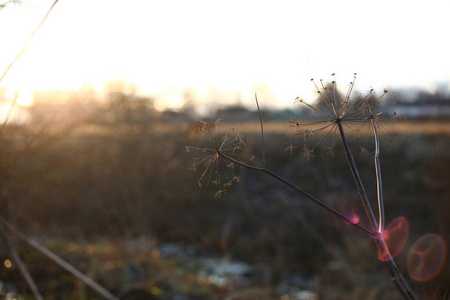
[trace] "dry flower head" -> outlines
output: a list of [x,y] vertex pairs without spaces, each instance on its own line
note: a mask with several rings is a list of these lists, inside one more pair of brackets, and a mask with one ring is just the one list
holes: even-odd
[[227,160],[220,155],[222,153],[240,162],[244,163],[254,158],[243,153],[243,149],[246,144],[243,136],[237,133],[237,129],[232,129],[231,132],[221,135],[219,131],[220,120],[213,123],[202,121],[198,128],[198,132],[207,137],[208,146],[202,147],[186,146],[186,152],[196,152],[200,155],[194,159],[191,165],[191,169],[202,172],[198,180],[199,187],[213,185],[219,189],[214,196],[219,197],[231,187],[233,182],[239,182],[239,178],[235,172],[236,167],[234,163]]
[[[297,97],[296,102],[309,113],[310,117],[300,120],[293,120],[289,121],[289,126],[295,129],[295,134],[304,144],[301,154],[308,159],[312,157],[316,148],[320,146],[327,153],[333,155],[334,153],[333,149],[338,139],[338,122],[356,137],[360,136],[375,125],[379,131],[387,132],[380,121],[384,119],[395,119],[397,116],[393,108],[395,104],[395,100],[386,89],[379,95],[372,89],[363,94],[354,90],[356,76],[355,72],[353,79],[349,84],[346,93],[340,93],[333,73],[333,80],[327,83],[322,80],[318,83],[312,79],[317,97],[313,101],[309,102]],[[292,146],[285,149],[291,151]]]

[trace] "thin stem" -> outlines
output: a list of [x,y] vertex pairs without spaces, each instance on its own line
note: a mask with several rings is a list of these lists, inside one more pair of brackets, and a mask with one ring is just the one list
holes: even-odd
[[66,270],[107,299],[114,300],[120,300],[108,291],[97,283],[64,260],[62,258],[43,246],[36,242],[30,239],[25,235],[8,222],[0,215],[0,223],[4,226],[15,235],[15,236],[24,241],[30,246],[37,250],[46,256],[54,262],[59,265]]
[[257,94],[255,92],[255,99],[258,111],[260,121],[261,131],[261,144],[262,158],[263,166],[266,167],[265,155],[264,144],[264,130],[262,117],[260,108],[259,103],[257,98]]
[[277,174],[265,168],[256,167],[241,162],[221,152],[218,152],[219,155],[227,160],[236,164],[242,167],[261,172],[265,173],[271,176],[277,180],[288,186],[303,196],[312,201],[321,207],[330,212],[339,218],[352,225],[363,231],[368,234],[372,237],[376,237],[376,232],[370,230],[359,224],[354,222],[349,218],[334,209],[300,188],[283,178]]
[[338,117],[339,112],[338,109],[336,96],[337,92],[336,82],[334,79],[332,82],[333,91],[332,102],[332,106],[333,112],[336,118],[337,117]]
[[377,186],[377,195],[379,215],[378,226],[378,230],[380,233],[384,231],[384,225],[385,221],[384,212],[384,206],[383,191],[382,184],[381,169],[379,157],[379,138],[376,121],[372,119],[371,120],[373,126],[375,143],[375,150],[374,157],[375,167]]
[[28,271],[28,270],[22,260],[14,243],[9,237],[8,233],[4,230],[2,225],[0,223],[0,233],[3,237],[5,243],[9,249],[11,254],[14,261],[17,265],[20,272],[24,278],[31,290],[33,294],[35,299],[39,300],[43,300],[43,298],[36,285],[32,277]]
[[30,36],[26,42],[24,46],[14,59],[8,66],[0,78],[0,82],[2,81],[8,72],[14,64],[21,56],[26,49],[28,45],[34,37],[35,35],[44,23],[56,4],[59,0],[55,0],[54,2],[40,23],[35,29]]
[[[371,225],[372,230],[377,230],[378,225],[374,214],[371,207],[355,162],[348,143],[342,124],[342,120],[338,118],[337,122],[341,138],[349,165],[353,176],[361,199],[365,208],[367,216]],[[388,247],[384,239],[382,234],[378,234],[378,237],[374,239],[378,249],[382,253],[386,254],[388,259],[385,265],[391,276],[391,279],[405,299],[410,300],[418,299],[404,278],[397,266],[391,255]]]
[[380,249],[384,249],[382,254],[387,256],[388,261],[384,262],[386,267],[391,276],[391,279],[397,288],[406,300],[416,300],[418,299],[414,292],[404,278],[402,274],[398,268],[390,253],[384,238],[380,235],[379,239],[374,239],[379,250]]
[[357,168],[346,137],[345,132],[343,128],[341,119],[338,119],[336,123],[337,123],[344,148],[348,163],[350,167],[356,186],[364,207],[372,229],[372,231],[376,231],[378,226],[366,192],[360,176]]

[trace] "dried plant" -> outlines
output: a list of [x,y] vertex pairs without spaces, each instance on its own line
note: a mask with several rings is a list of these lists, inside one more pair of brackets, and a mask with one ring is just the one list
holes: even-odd
[[[107,299],[117,300],[117,298],[97,283],[79,271],[60,257],[38,243],[30,239],[19,231],[0,214],[0,233],[8,247],[15,262],[19,267],[21,273],[30,289],[35,299],[39,300],[43,298],[28,270],[21,258],[13,242],[8,235],[10,231],[19,238],[27,242],[32,247],[36,249],[61,266],[76,277],[92,288]],[[25,51],[29,44],[45,22],[59,0],[54,0],[52,4],[38,25],[31,34],[23,47],[3,72],[0,78],[0,83],[4,79],[12,67],[19,59]],[[45,126],[41,131],[30,140],[23,151],[15,154],[13,158],[4,166],[0,169],[0,176],[12,168],[19,158],[26,154],[35,141],[39,138],[46,128]],[[0,139],[8,121],[9,115],[16,104],[17,96],[10,105],[10,110],[0,130]],[[4,8],[7,4],[21,2],[16,0],[10,0],[0,5],[0,9]]]
[[237,129],[232,129],[231,133],[220,136],[219,131],[220,120],[212,124],[201,120],[201,125],[198,129],[199,132],[207,137],[212,148],[202,147],[186,146],[186,152],[195,151],[201,153],[200,157],[196,157],[191,165],[191,169],[195,171],[200,170],[201,174],[198,183],[200,187],[204,186],[213,185],[217,187],[216,197],[220,197],[231,186],[233,182],[239,182],[239,178],[235,173],[235,162],[225,159],[222,154],[240,163],[245,163],[254,158],[241,152],[246,143],[243,136],[237,133]]
[[356,79],[356,72],[353,79],[349,84],[344,96],[339,91],[335,77],[332,73],[333,79],[330,83],[326,84],[321,79],[318,85],[315,80],[311,78],[316,90],[317,98],[310,102],[297,97],[295,100],[302,110],[308,112],[309,117],[302,119],[289,121],[289,126],[295,129],[295,134],[304,144],[302,148],[302,155],[308,158],[313,157],[315,151],[319,146],[326,152],[330,154],[334,154],[333,149],[339,139],[339,123],[349,132],[357,137],[366,132],[374,128],[378,131],[387,131],[380,121],[393,120],[397,119],[397,115],[393,108],[396,102],[394,97],[390,96],[389,92],[385,90],[379,95],[372,89],[365,94],[355,91],[354,87]]
[[[344,96],[340,94],[337,85],[334,72],[333,79],[329,84],[325,84],[321,79],[318,84],[312,79],[318,96],[313,104],[296,97],[296,100],[302,107],[310,111],[311,115],[320,115],[312,121],[289,121],[290,126],[298,129],[296,135],[302,137],[303,147],[302,156],[308,158],[314,157],[314,152],[319,145],[327,153],[334,155],[333,149],[339,139],[343,139],[347,159],[351,153],[347,142],[346,131],[358,137],[363,133],[372,131],[373,141],[372,149],[362,146],[361,151],[373,154],[377,184],[378,222],[378,232],[382,232],[384,228],[384,209],[382,187],[381,168],[379,159],[380,145],[379,138],[380,132],[388,132],[382,121],[397,119],[397,114],[393,109],[396,101],[386,89],[379,95],[372,89],[363,94],[354,90],[357,73],[349,84]],[[356,168],[350,165],[356,181],[358,189],[365,205],[366,210],[371,209],[358,174]],[[376,228],[375,223],[371,222],[372,227]],[[309,141],[312,146],[307,146]]]
[[[212,182],[219,187],[218,196],[237,178],[233,170],[226,178],[226,184],[222,183],[219,170],[220,164],[229,167],[229,163],[245,168],[264,173],[270,176],[294,190],[302,196],[312,201],[345,222],[356,227],[372,237],[378,249],[378,254],[382,253],[386,267],[390,274],[393,282],[405,299],[416,299],[415,295],[396,265],[385,240],[384,221],[384,207],[382,194],[381,168],[379,158],[380,148],[379,131],[383,129],[380,120],[397,116],[391,109],[391,105],[382,100],[389,94],[386,90],[379,96],[372,90],[364,95],[353,91],[356,74],[345,95],[341,96],[338,91],[335,79],[329,84],[324,84],[321,79],[318,86],[312,79],[319,97],[315,103],[309,103],[298,98],[297,102],[306,107],[311,113],[312,121],[290,121],[289,126],[298,129],[296,135],[301,137],[304,146],[300,148],[302,156],[309,159],[313,157],[315,149],[320,145],[329,154],[334,155],[333,149],[340,140],[344,150],[346,159],[350,169],[370,226],[369,229],[363,226],[353,218],[346,216],[276,173],[266,168],[264,149],[264,137],[263,124],[257,98],[256,102],[260,116],[261,128],[261,146],[263,162],[263,167],[257,167],[249,164],[235,153],[245,145],[242,136],[236,136],[224,135],[221,139],[212,132],[210,124],[204,122],[199,131],[207,136],[212,147],[198,148],[188,146],[187,150],[196,149],[207,155],[195,160],[193,164],[195,170],[199,165],[205,168],[200,177],[200,181]],[[375,165],[378,209],[378,220],[373,211],[350,148],[346,132],[350,130],[351,134],[361,135],[365,126],[371,129],[374,144],[372,153]],[[298,147],[291,143],[285,150],[293,153]],[[307,141],[310,145],[313,139],[312,146],[308,146]]]

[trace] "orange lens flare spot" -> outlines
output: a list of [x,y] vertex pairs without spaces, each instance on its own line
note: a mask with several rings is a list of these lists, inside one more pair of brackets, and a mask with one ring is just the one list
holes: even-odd
[[435,234],[427,234],[416,241],[409,252],[407,259],[407,270],[411,278],[416,281],[421,282],[427,281],[433,279],[444,267],[447,257],[447,248],[443,239],[439,236]]
[[406,218],[402,217],[398,217],[391,222],[388,227],[386,227],[384,232],[380,233],[380,235],[384,240],[391,255],[384,250],[378,250],[378,260],[385,262],[398,256],[405,246],[409,235],[409,224]]

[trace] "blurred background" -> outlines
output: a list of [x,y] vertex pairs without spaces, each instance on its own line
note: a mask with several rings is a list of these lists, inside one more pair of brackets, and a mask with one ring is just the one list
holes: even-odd
[[[335,147],[333,156],[317,150],[309,160],[303,157],[288,122],[311,116],[294,102],[297,96],[314,102],[316,89],[309,79],[335,80],[344,94],[356,73],[355,89],[361,92],[389,90],[398,103],[394,108],[400,120],[383,123],[381,154],[387,223],[402,215],[410,224],[410,234],[404,249],[395,261],[422,299],[448,298],[449,267],[442,262],[442,272],[423,283],[408,278],[407,259],[419,238],[431,233],[443,237],[449,246],[450,144],[450,77],[449,46],[444,36],[449,5],[445,0],[422,3],[382,1],[369,4],[358,1],[297,2],[241,1],[80,1],[60,0],[33,39],[26,43],[54,1],[0,1],[0,73],[4,72],[26,44],[26,50],[0,81],[0,215],[26,234],[65,259],[122,299],[398,299],[398,293],[378,259],[372,240],[266,176],[242,169],[236,171],[241,180],[219,198],[215,197],[216,187],[198,187],[201,171],[194,172],[189,168],[196,154],[184,151],[186,146],[204,146],[207,141],[196,129],[200,119],[208,121],[222,120],[219,134],[235,129],[246,138],[245,152],[256,155],[254,165],[261,165],[259,118],[254,99],[257,93],[264,123],[267,166],[345,214],[364,215],[340,145]],[[96,293],[25,243],[17,241],[19,252],[45,299],[100,299]],[[32,296],[3,240],[0,244],[0,297],[7,299],[27,299]],[[372,156],[359,150],[370,146],[370,137],[364,135],[350,140],[369,195],[375,200],[376,190]],[[284,151],[292,144],[294,152]]]

